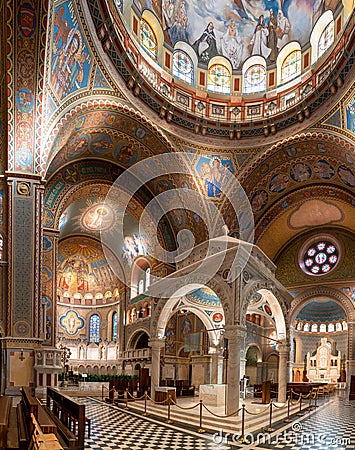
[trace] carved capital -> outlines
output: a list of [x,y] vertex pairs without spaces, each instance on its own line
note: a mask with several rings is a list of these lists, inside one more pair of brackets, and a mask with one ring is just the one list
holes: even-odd
[[225,338],[226,338],[231,341],[243,338],[246,336],[246,328],[239,325],[230,325],[225,327]]
[[161,349],[165,347],[165,342],[166,338],[164,337],[162,338],[153,338],[149,339],[148,344],[148,346],[152,348],[152,350],[154,350]]

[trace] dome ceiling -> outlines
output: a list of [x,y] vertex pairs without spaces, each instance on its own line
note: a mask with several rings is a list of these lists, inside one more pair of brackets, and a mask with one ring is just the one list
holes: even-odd
[[187,295],[186,296],[190,302],[197,303],[197,304],[210,307],[221,307],[221,303],[219,297],[215,294],[213,290],[207,287],[203,287],[194,291]]
[[342,320],[346,319],[346,314],[343,308],[339,304],[334,301],[330,300],[315,299],[306,304],[300,311],[297,315],[297,319],[323,323],[336,320]]

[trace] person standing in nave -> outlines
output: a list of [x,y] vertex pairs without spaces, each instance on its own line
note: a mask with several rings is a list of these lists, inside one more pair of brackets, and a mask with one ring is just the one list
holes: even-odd
[[270,9],[270,16],[268,26],[268,46],[271,50],[269,57],[269,60],[273,62],[276,61],[277,55],[277,36],[276,31],[278,23],[277,22],[277,18],[272,9]]
[[258,22],[255,28],[253,36],[250,43],[252,45],[252,49],[251,54],[254,55],[262,55],[265,59],[269,57],[271,50],[267,45],[267,39],[269,33],[265,23],[264,15],[260,15]]

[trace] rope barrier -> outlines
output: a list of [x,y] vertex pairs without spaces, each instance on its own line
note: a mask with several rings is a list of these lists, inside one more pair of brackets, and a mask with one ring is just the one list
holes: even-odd
[[172,399],[171,400],[171,401],[174,405],[180,409],[185,410],[195,409],[195,408],[199,406],[199,403],[197,403],[193,406],[189,407],[183,407],[179,405]]
[[212,412],[207,406],[203,404],[203,407],[211,414],[216,417],[221,418],[228,418],[237,415],[242,408],[240,408],[234,412],[228,415],[219,415]]
[[252,412],[247,410],[246,408],[246,413],[251,415],[256,416],[264,413],[269,407],[269,403],[265,408],[265,409],[259,412],[255,413]]

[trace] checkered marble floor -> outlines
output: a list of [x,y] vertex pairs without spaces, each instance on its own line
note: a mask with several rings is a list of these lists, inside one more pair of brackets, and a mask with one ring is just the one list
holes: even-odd
[[227,445],[221,445],[217,446],[212,440],[198,435],[192,432],[191,433],[153,421],[140,418],[134,413],[123,411],[115,407],[101,403],[91,399],[87,399],[83,402],[86,406],[86,416],[91,418],[91,434],[90,438],[86,438],[85,445],[85,449],[106,450],[114,449],[141,450],[214,450],[230,450],[234,447]]
[[214,439],[208,434],[200,435],[192,431],[180,429],[173,425],[168,426],[153,419],[142,418],[137,414],[88,398],[82,400],[86,405],[86,415],[91,418],[91,437],[86,439],[85,449],[108,450],[112,449],[143,450],[232,450],[243,448],[243,450],[281,449],[286,450],[336,450],[342,450],[355,449],[355,402],[349,402],[343,393],[312,413],[296,419],[290,424],[281,426],[276,432],[266,436],[265,440],[257,442],[256,438],[246,435],[247,443],[243,445],[229,437],[227,442],[223,439]]
[[258,445],[244,447],[244,448],[267,449],[300,450],[308,449],[321,450],[336,450],[355,449],[355,401],[350,402],[344,392],[326,405],[322,407],[313,414],[305,418],[296,419],[291,425],[285,429],[278,430],[278,433],[272,435],[271,441],[265,441]]

